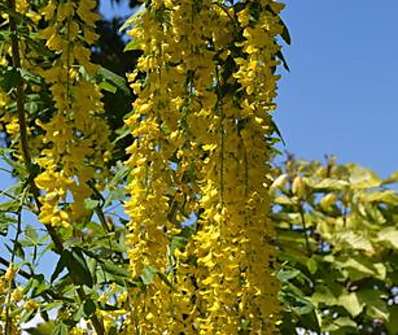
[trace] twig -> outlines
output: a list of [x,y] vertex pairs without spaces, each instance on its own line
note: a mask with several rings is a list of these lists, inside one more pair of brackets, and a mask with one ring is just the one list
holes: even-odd
[[310,245],[309,238],[307,232],[307,228],[304,211],[301,202],[299,204],[299,211],[302,225],[304,229],[304,233],[306,246],[308,256],[311,256],[312,254],[312,250]]
[[[13,267],[14,265],[16,255],[18,246],[18,242],[20,235],[22,232],[22,214],[23,206],[29,186],[25,185],[20,201],[17,213],[17,228],[14,241],[13,248],[11,254],[11,258],[10,262],[9,267]],[[12,329],[11,328],[12,325],[9,313],[10,311],[11,296],[11,292],[13,280],[13,277],[9,283],[5,306],[6,310],[5,311],[5,334],[11,334]]]

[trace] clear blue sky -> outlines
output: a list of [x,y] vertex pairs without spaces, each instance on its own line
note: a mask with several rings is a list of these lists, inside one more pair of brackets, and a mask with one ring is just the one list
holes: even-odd
[[[284,74],[280,86],[278,103],[280,107],[274,116],[287,142],[287,149],[304,159],[322,159],[324,154],[336,154],[341,162],[356,162],[373,169],[384,176],[398,169],[398,157],[395,153],[398,135],[398,39],[395,35],[398,31],[398,0],[381,1],[359,0],[286,0],[287,7],[283,16],[290,29],[294,43],[284,51],[292,72]],[[105,3],[101,12],[111,15],[110,6]],[[118,9],[119,14],[126,9]]]
[[398,133],[398,42],[397,38],[398,24],[396,17],[398,10],[398,1],[394,0],[383,1],[357,0],[344,1],[330,0],[287,0],[284,18],[289,27],[293,40],[292,46],[284,50],[292,72],[285,75],[280,83],[279,108],[275,116],[281,130],[288,144],[288,150],[305,159],[322,159],[324,153],[335,153],[342,162],[354,161],[373,169],[384,176],[398,169],[397,143]]

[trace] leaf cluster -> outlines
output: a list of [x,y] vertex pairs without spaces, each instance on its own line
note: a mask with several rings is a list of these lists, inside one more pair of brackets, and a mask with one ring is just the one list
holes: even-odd
[[373,172],[353,164],[338,165],[333,157],[328,158],[326,164],[296,160],[290,155],[284,165],[275,169],[275,176],[271,191],[274,198],[274,207],[272,218],[278,232],[278,242],[279,254],[282,265],[278,276],[283,286],[280,297],[284,307],[282,330],[282,334],[292,334],[297,327],[325,334],[394,334],[398,332],[396,296],[397,292],[398,268],[397,256],[398,250],[398,195],[396,191],[397,173],[383,180]]

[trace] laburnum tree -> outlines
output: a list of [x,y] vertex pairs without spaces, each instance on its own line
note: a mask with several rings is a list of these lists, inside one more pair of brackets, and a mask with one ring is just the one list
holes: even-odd
[[353,165],[340,166],[330,159],[325,166],[288,159],[283,168],[273,165],[279,133],[272,119],[281,65],[288,69],[280,47],[291,40],[280,14],[285,5],[272,0],[225,1],[219,0],[154,0],[136,3],[135,14],[124,22],[100,20],[97,0],[0,0],[0,122],[2,129],[1,166],[3,186],[0,195],[0,334],[18,334],[177,335],[293,334],[299,331],[334,334],[394,334],[397,330],[395,301],[397,230],[394,223],[398,196],[390,185],[398,180],[396,175],[383,181],[369,171]]

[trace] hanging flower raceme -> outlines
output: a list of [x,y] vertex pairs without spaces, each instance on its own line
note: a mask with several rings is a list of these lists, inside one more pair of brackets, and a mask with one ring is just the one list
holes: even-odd
[[[271,112],[275,109],[276,83],[279,77],[275,75],[276,59],[279,48],[275,38],[283,31],[278,15],[283,6],[271,0],[230,3],[192,0],[178,1],[169,0],[147,2],[145,12],[136,19],[135,26],[130,33],[143,51],[136,72],[130,75],[131,85],[138,97],[134,105],[134,112],[127,122],[135,139],[128,151],[131,156],[127,164],[132,168],[129,185],[131,198],[126,207],[130,217],[128,245],[132,276],[144,278],[146,289],[134,302],[135,330],[147,334],[270,334],[274,332],[279,308],[276,296],[278,287],[274,274],[274,233],[268,220],[267,174],[272,153],[268,140],[272,133]],[[186,226],[190,226],[194,232],[185,246],[174,247],[170,241]],[[145,279],[152,270],[162,274],[146,284]],[[162,276],[168,278],[167,284],[161,280]]]
[[[41,12],[44,19],[47,23],[47,27],[40,32],[40,36],[46,40],[46,46],[54,55],[52,61],[39,71],[49,85],[55,105],[55,111],[50,121],[45,123],[38,120],[38,124],[44,132],[43,141],[46,146],[41,155],[36,161],[43,168],[43,172],[36,178],[36,185],[45,192],[41,198],[43,205],[40,218],[43,223],[57,226],[70,227],[71,221],[77,223],[89,213],[84,204],[85,200],[93,194],[93,189],[101,190],[106,172],[106,162],[110,147],[108,136],[108,128],[103,116],[103,105],[100,91],[92,78],[96,71],[96,66],[90,62],[90,45],[95,42],[97,37],[94,31],[98,15],[95,11],[97,1],[91,0],[85,0],[77,1],[73,0],[63,1],[49,0]],[[62,207],[61,203],[70,204]]]
[[[15,81],[11,80],[13,74],[16,75],[12,62],[13,56],[11,38],[3,39],[0,43],[0,76],[4,78],[0,82],[0,124],[7,137],[11,149],[13,149],[13,157],[22,161],[19,124],[17,114],[12,105],[15,101]],[[25,0],[15,0],[15,10],[18,15],[23,18],[20,23],[21,27],[17,34],[18,42],[18,48],[20,61],[26,75],[34,68],[34,63],[33,59],[37,59],[37,52],[30,47],[27,42],[26,35],[35,31],[36,26],[41,17],[36,10],[37,8]],[[31,123],[30,114],[27,117],[27,135],[29,140],[31,152],[36,153],[39,149],[41,140],[39,136],[32,136],[34,129]],[[11,29],[10,25],[9,10],[0,13],[1,30],[7,32]],[[27,95],[38,92],[39,86],[29,83],[26,88]]]
[[[168,267],[167,254],[170,236],[174,235],[176,226],[171,203],[177,190],[173,186],[173,167],[170,160],[177,150],[181,136],[179,132],[179,107],[173,104],[184,92],[183,75],[179,74],[176,69],[168,69],[167,65],[172,56],[174,42],[163,24],[169,19],[161,9],[161,3],[156,1],[140,16],[136,26],[130,33],[142,47],[144,52],[137,65],[137,71],[128,77],[132,82],[132,87],[139,96],[134,104],[134,114],[126,121],[132,130],[132,134],[136,139],[134,143],[128,150],[131,156],[127,164],[132,168],[131,181],[128,188],[131,198],[125,209],[132,219],[129,225],[130,233],[128,237],[130,265],[132,276],[137,277],[156,271],[166,274]],[[171,291],[157,275],[146,292],[132,292],[139,296],[133,301],[135,318],[131,323],[144,334],[162,334],[173,322],[170,311]],[[138,71],[145,74],[144,78],[137,74]]]
[[242,89],[239,101],[239,112],[230,119],[237,122],[238,131],[237,146],[241,151],[242,180],[241,205],[235,208],[242,208],[243,227],[241,240],[244,244],[242,248],[243,254],[240,265],[243,270],[241,274],[244,292],[240,301],[240,307],[244,315],[244,319],[253,334],[263,334],[272,333],[276,319],[276,315],[279,309],[277,300],[278,284],[274,276],[275,250],[273,246],[274,234],[272,226],[267,217],[269,206],[267,193],[268,183],[266,175],[271,154],[270,147],[267,142],[267,138],[272,134],[271,113],[275,108],[273,100],[276,95],[276,84],[279,76],[275,75],[275,68],[278,64],[276,55],[280,48],[274,39],[283,32],[278,15],[283,6],[273,1],[254,2],[238,13],[238,19],[244,38],[240,45],[244,53],[234,59],[238,70],[232,75]]

